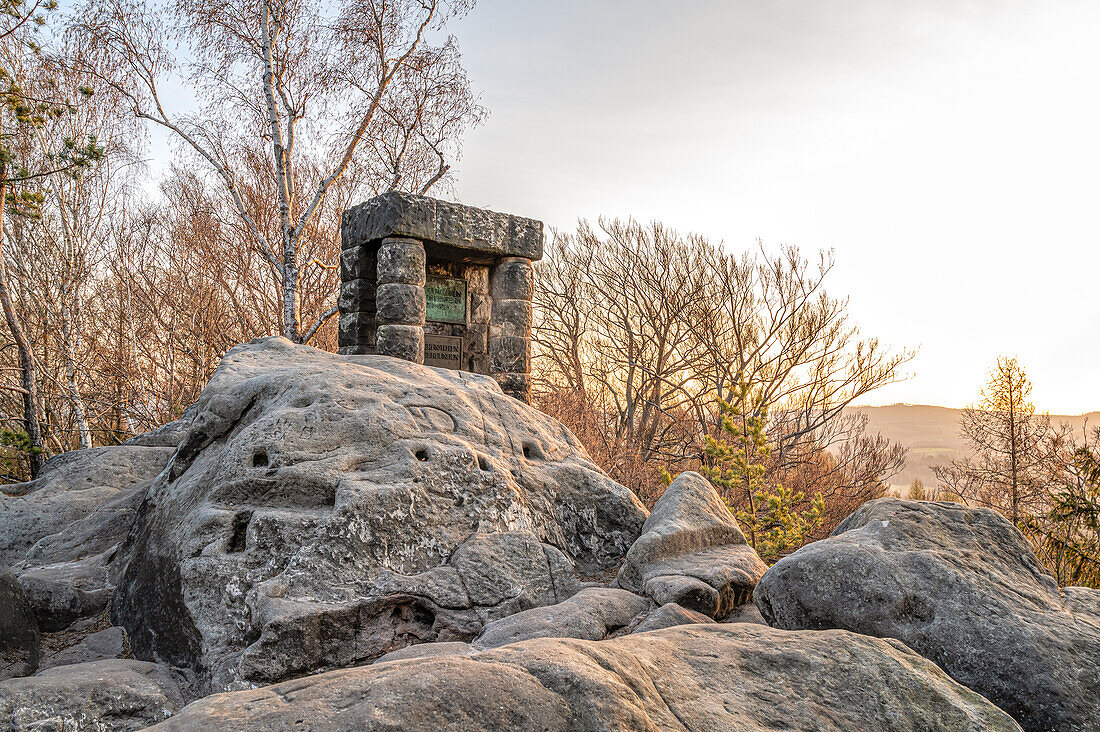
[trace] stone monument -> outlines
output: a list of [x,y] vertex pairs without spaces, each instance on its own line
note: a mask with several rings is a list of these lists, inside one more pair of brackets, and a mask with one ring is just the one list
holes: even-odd
[[529,402],[533,282],[533,262],[543,257],[543,225],[540,221],[405,193],[392,192],[375,197],[345,211],[342,218],[341,289],[339,300],[339,352],[345,354],[382,354],[428,365],[491,375],[499,382],[505,393]]

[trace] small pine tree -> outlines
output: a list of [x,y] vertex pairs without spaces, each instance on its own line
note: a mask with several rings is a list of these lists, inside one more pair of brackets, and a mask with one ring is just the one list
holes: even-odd
[[1100,587],[1100,454],[1086,446],[1077,449],[1067,470],[1064,484],[1051,490],[1048,499],[1050,507],[1046,515],[1025,518],[1024,529],[1036,544],[1040,557],[1061,585],[1076,585]]
[[0,427],[0,480],[7,482],[20,482],[26,478],[20,476],[22,459],[26,459],[29,463],[36,457],[40,458],[43,452],[42,448],[33,444],[28,434],[24,430]]
[[[766,462],[771,450],[767,434],[768,407],[761,396],[752,394],[748,384],[741,384],[733,391],[737,408],[720,399],[721,438],[707,436],[704,451],[709,463],[702,471],[719,490],[748,534],[749,542],[765,562],[772,562],[802,544],[808,534],[823,522],[824,504],[820,494],[815,495],[808,510],[800,511],[795,508],[805,500],[805,493],[788,491],[780,484],[768,486]],[[737,510],[729,499],[733,494],[744,497],[745,510]]]

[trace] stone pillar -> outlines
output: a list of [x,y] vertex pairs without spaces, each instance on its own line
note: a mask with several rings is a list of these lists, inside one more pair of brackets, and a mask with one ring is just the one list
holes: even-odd
[[419,363],[424,361],[424,329],[426,308],[425,297],[426,258],[423,242],[408,238],[384,238],[377,254],[376,314],[377,318],[376,353]]
[[376,303],[376,260],[374,248],[364,245],[343,249],[340,258],[342,283],[338,301],[339,317],[339,353],[356,355],[372,353],[375,343],[376,322],[375,317]]
[[505,393],[525,402],[530,402],[531,333],[533,317],[532,304],[534,280],[532,260],[522,257],[504,257],[497,262],[491,273],[490,284],[492,303],[489,349],[491,375],[498,381]]

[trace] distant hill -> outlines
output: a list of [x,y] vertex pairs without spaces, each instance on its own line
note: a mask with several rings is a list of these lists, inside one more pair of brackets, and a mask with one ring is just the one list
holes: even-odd
[[[897,404],[883,407],[854,407],[847,411],[866,414],[869,419],[868,432],[879,433],[910,448],[906,470],[890,479],[890,485],[901,487],[909,485],[917,477],[927,486],[934,486],[937,482],[931,467],[966,455],[966,447],[958,433],[958,423],[961,410],[935,406]],[[1100,426],[1100,411],[1087,414],[1071,416],[1051,415],[1052,422],[1069,424],[1078,435],[1086,421],[1092,426]]]

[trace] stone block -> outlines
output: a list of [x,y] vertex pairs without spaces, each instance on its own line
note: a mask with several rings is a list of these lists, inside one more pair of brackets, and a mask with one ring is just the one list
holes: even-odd
[[493,376],[498,383],[505,394],[526,403],[530,403],[531,386],[530,385],[530,375],[523,373],[494,373]]
[[376,283],[371,279],[361,279],[344,280],[341,285],[340,294],[338,300],[338,306],[340,314],[366,312],[374,309],[376,297]]
[[532,300],[534,291],[534,276],[532,263],[529,259],[511,257],[503,259],[494,267],[490,276],[491,293],[495,300],[510,299]]
[[533,312],[531,301],[510,299],[494,301],[490,326],[491,337],[499,337],[530,338],[532,325]]
[[465,336],[466,350],[471,352],[488,353],[489,334],[490,326],[486,324],[472,324],[466,328]]
[[474,373],[486,375],[490,373],[490,363],[488,354],[484,352],[467,352],[465,355],[465,364],[462,369]]
[[375,279],[377,260],[376,256],[377,250],[372,246],[358,246],[342,250],[340,257],[341,280],[345,281],[359,279]]
[[423,328],[415,326],[387,324],[378,326],[375,352],[380,355],[385,355],[423,364],[424,352]]
[[471,293],[469,296],[469,315],[468,319],[470,323],[490,323],[493,311],[493,306],[492,298],[486,294],[477,294]]
[[423,326],[425,321],[426,305],[424,287],[408,284],[383,284],[378,286],[376,303],[378,324],[395,324],[415,326]]
[[425,263],[426,259],[423,244],[417,240],[392,238],[383,241],[378,251],[377,260],[377,281],[379,285],[390,284],[410,284],[423,287],[426,279]]
[[467,282],[468,292],[473,293],[488,295],[490,291],[489,280],[489,266],[471,265],[465,268],[464,278]]
[[438,200],[408,193],[392,192],[377,196],[344,212],[341,227],[342,248],[347,248],[391,237],[407,237],[480,253],[493,257],[518,256],[534,260],[541,259],[543,251],[543,223],[536,220]]
[[372,337],[376,324],[374,317],[366,314],[353,312],[341,314],[339,321],[339,331],[338,342],[340,346],[351,346],[366,345]]
[[425,321],[424,328],[425,335],[439,335],[443,336],[460,335],[464,334],[464,327],[460,325],[429,321]]
[[503,373],[528,373],[530,369],[530,361],[531,341],[525,338],[509,337],[490,337],[490,365],[492,374]]

